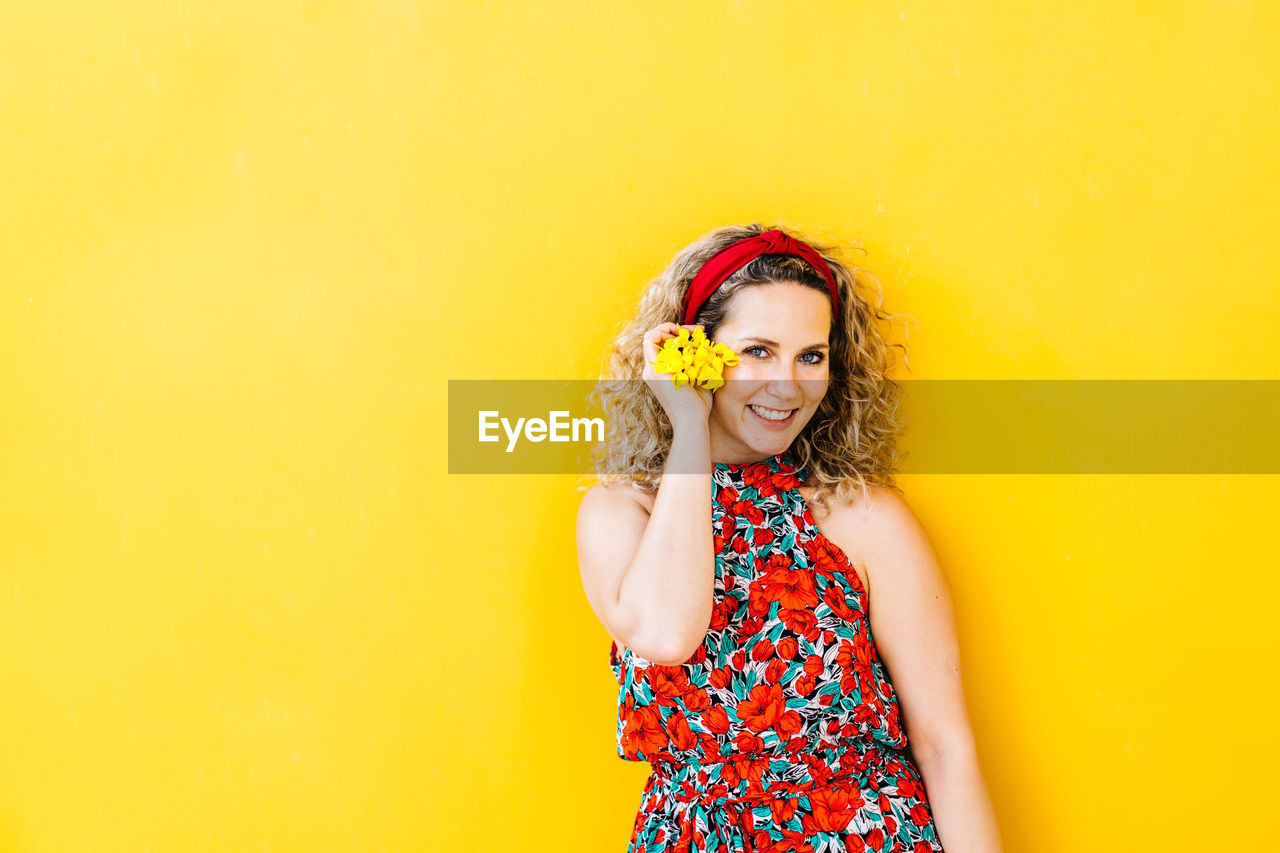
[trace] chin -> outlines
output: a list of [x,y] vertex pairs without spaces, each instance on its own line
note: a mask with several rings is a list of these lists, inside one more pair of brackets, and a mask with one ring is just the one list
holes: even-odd
[[761,458],[778,455],[789,448],[805,425],[812,413],[811,409],[802,408],[793,415],[794,421],[782,429],[771,429],[756,422],[744,403],[742,407],[743,414],[731,423],[721,422],[726,439],[736,442],[741,448],[749,450],[751,454]]
[[756,433],[751,433],[744,437],[746,444],[754,450],[764,455],[776,455],[790,446],[796,436],[790,432],[764,435]]

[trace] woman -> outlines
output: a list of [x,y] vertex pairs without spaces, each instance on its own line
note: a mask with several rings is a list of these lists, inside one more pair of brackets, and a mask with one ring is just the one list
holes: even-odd
[[[597,465],[602,481],[585,494],[578,516],[579,563],[588,601],[611,635],[610,665],[619,684],[618,755],[652,764],[628,851],[934,851],[988,853],[1001,849],[994,816],[981,774],[964,703],[950,596],[929,540],[892,480],[900,387],[887,376],[887,348],[876,322],[891,318],[861,292],[854,274],[826,246],[816,247],[781,229],[757,225],[717,228],[682,251],[648,287],[637,314],[614,344],[607,382],[593,392],[611,422]],[[659,347],[682,328],[698,328],[739,355],[717,390],[676,383],[653,370]]]

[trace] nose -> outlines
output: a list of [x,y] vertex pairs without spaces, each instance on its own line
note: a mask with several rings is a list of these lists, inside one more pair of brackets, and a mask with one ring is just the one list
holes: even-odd
[[793,361],[779,360],[778,366],[773,370],[766,384],[766,390],[777,400],[781,402],[793,402],[797,400],[799,387],[796,375],[796,367]]

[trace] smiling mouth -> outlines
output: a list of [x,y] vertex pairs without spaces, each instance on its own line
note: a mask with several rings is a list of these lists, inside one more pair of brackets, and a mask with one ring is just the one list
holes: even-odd
[[786,421],[797,409],[774,409],[760,406],[753,404],[749,404],[748,408],[761,417],[771,421]]

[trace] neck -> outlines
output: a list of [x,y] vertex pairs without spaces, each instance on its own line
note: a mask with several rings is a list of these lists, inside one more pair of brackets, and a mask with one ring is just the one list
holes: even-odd
[[791,456],[790,448],[769,456],[759,456],[741,457],[737,459],[724,459],[717,461],[713,460],[713,466],[721,468],[744,468],[754,466],[760,466],[777,467],[785,463]]
[[785,456],[790,450],[790,446],[774,452],[762,451],[739,445],[731,450],[720,452],[713,448],[710,456],[713,464],[724,465],[745,465]]

